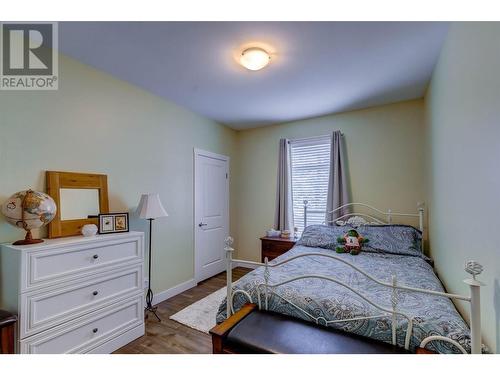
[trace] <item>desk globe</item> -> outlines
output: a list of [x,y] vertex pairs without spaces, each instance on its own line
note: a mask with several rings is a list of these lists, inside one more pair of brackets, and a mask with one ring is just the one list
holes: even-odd
[[50,196],[44,193],[31,190],[25,190],[14,194],[4,202],[1,208],[1,212],[6,218],[7,222],[12,225],[26,230],[26,235],[24,240],[20,240],[13,243],[15,245],[23,245],[34,244],[43,242],[43,239],[34,239],[30,230],[39,228],[47,224],[54,219],[57,209],[55,202]]

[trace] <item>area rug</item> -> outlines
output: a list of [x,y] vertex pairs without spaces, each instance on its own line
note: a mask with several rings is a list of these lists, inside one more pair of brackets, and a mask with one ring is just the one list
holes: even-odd
[[227,290],[225,287],[192,304],[180,311],[170,317],[170,319],[197,330],[205,333],[209,333],[209,330],[216,325],[216,315],[220,304],[226,295]]

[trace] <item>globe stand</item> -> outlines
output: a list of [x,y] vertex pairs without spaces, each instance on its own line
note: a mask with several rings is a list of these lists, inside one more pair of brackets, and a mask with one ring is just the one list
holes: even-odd
[[45,241],[41,239],[35,239],[32,237],[31,230],[26,230],[26,235],[24,240],[19,240],[13,243],[13,245],[28,245],[42,243]]

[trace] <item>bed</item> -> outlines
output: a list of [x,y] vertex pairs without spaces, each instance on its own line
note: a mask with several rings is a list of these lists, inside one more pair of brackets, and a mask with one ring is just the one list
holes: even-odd
[[[341,222],[341,226],[312,225],[306,228],[301,238],[291,250],[276,259],[257,268],[233,284],[228,272],[228,295],[219,308],[216,320],[220,323],[248,302],[257,303],[260,308],[389,343],[414,351],[421,346],[439,353],[479,353],[487,350],[480,344],[479,295],[480,282],[475,279],[482,269],[476,262],[470,262],[465,269],[474,276],[467,281],[471,288],[471,296],[463,296],[446,293],[429,260],[422,252],[422,231],[407,225],[397,225],[381,221],[358,223]],[[335,252],[338,237],[354,226],[362,236],[369,239],[368,244],[359,255],[339,254]],[[471,303],[471,317],[472,332],[456,309],[451,299],[463,300]],[[243,262],[232,258],[232,249],[229,241],[226,249],[228,256],[228,267],[232,267],[232,262]]]

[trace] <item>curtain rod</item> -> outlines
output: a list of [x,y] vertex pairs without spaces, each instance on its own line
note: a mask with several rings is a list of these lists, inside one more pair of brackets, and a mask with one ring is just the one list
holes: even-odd
[[[303,138],[290,139],[289,141],[291,142],[298,141],[304,141],[317,139],[326,138],[326,137],[331,138],[331,134],[329,134],[327,135],[315,136]],[[342,132],[341,131],[341,136],[344,137],[344,133]]]

